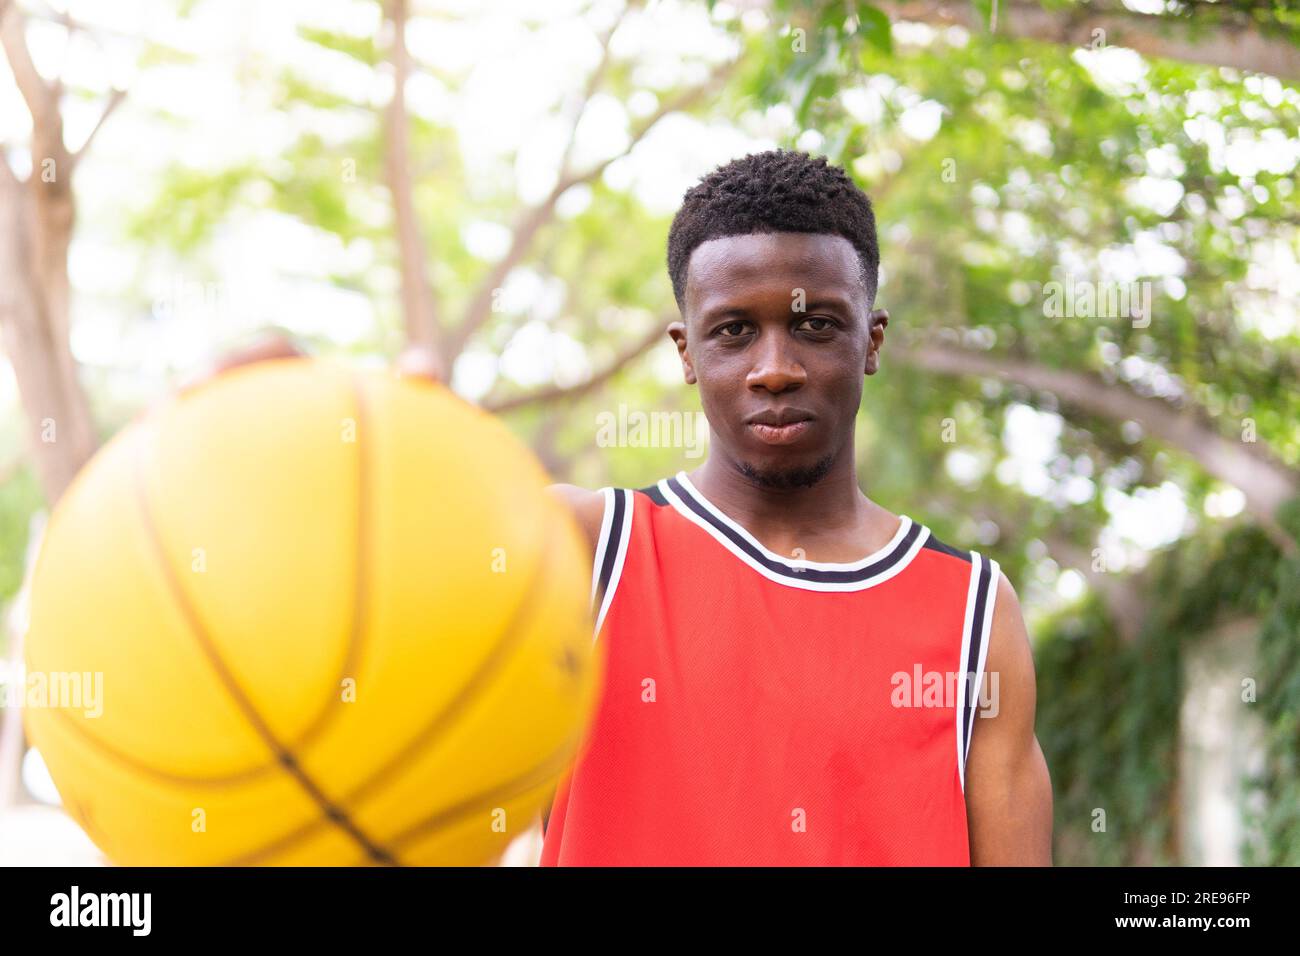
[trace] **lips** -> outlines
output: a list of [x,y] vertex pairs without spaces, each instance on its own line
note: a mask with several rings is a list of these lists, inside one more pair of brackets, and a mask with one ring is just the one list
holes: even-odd
[[795,442],[811,427],[813,415],[801,409],[788,408],[763,412],[746,419],[746,426],[761,442],[771,445],[786,445]]
[[751,423],[747,426],[759,440],[770,445],[788,445],[798,440],[808,429],[811,425],[811,420],[803,420],[782,425],[771,425],[760,423]]

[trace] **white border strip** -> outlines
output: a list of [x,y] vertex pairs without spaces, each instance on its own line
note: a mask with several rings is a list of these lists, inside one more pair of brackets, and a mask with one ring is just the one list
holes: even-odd
[[978,709],[990,639],[992,623],[994,615],[1000,572],[999,564],[994,560],[988,559],[990,570],[990,579],[985,604],[985,610],[976,671],[975,700],[976,705],[969,716],[970,728],[969,738],[973,742],[973,729],[975,720],[978,715]]
[[[593,644],[598,637],[620,581],[627,555],[633,521],[635,494],[633,489],[618,489],[612,493],[624,495],[625,507],[621,531],[617,545],[615,560],[599,614],[596,621],[593,636]],[[612,496],[608,503],[610,512],[612,512]]]
[[[965,767],[968,755],[963,743],[968,734],[973,743],[973,728],[978,712],[991,631],[1000,579],[1000,567],[997,561],[972,552],[972,572],[968,593],[962,643],[960,670],[961,705],[957,709],[957,746],[959,777],[963,793],[965,792]],[[974,610],[978,596],[977,592],[980,573],[986,563],[989,569],[989,582],[985,597],[984,617],[982,621],[974,680],[973,705],[968,709],[964,706],[967,670]]]
[[969,651],[976,594],[983,559],[977,552],[971,551],[971,571],[968,587],[958,662],[958,697],[954,714],[956,737],[956,756],[959,778],[964,794],[964,772],[965,762],[963,743],[964,718],[966,713],[968,664]]
[[607,547],[607,541],[613,517],[614,505],[614,491],[612,487],[599,489],[604,498],[603,514],[592,570],[590,606],[594,609],[599,580],[600,570],[603,565]]

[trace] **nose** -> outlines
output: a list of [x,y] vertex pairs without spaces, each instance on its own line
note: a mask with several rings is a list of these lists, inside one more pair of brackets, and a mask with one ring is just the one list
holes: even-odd
[[798,360],[793,347],[784,336],[769,333],[760,337],[752,353],[755,357],[755,363],[747,377],[747,384],[752,389],[765,389],[775,394],[800,387],[807,381],[807,371]]

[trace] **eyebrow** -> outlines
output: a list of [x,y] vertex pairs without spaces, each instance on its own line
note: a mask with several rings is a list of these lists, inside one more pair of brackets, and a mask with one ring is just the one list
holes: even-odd
[[707,322],[720,318],[733,315],[746,316],[750,315],[752,310],[743,306],[721,304],[697,313],[699,320]]
[[[808,312],[820,309],[832,309],[847,313],[852,313],[852,305],[850,300],[836,295],[821,294],[816,298],[806,302],[803,312]],[[710,321],[730,315],[748,316],[752,313],[752,309],[739,305],[719,305],[699,313],[701,321]]]
[[838,296],[828,296],[824,295],[809,301],[805,305],[805,311],[810,311],[821,308],[828,308],[837,309],[846,312],[852,312],[852,307],[850,301]]

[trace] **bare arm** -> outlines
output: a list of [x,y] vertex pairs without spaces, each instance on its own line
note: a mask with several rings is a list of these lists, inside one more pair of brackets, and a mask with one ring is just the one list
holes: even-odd
[[[1048,767],[1034,732],[1036,689],[1032,652],[1017,595],[1005,575],[1000,575],[984,678],[992,707],[975,719],[966,770],[966,801],[972,866],[1052,866],[1052,790]],[[997,674],[996,686],[990,679]]]
[[599,491],[592,491],[569,484],[552,484],[546,489],[571,509],[583,531],[587,540],[590,552],[594,555],[600,528],[603,520],[604,497]]

